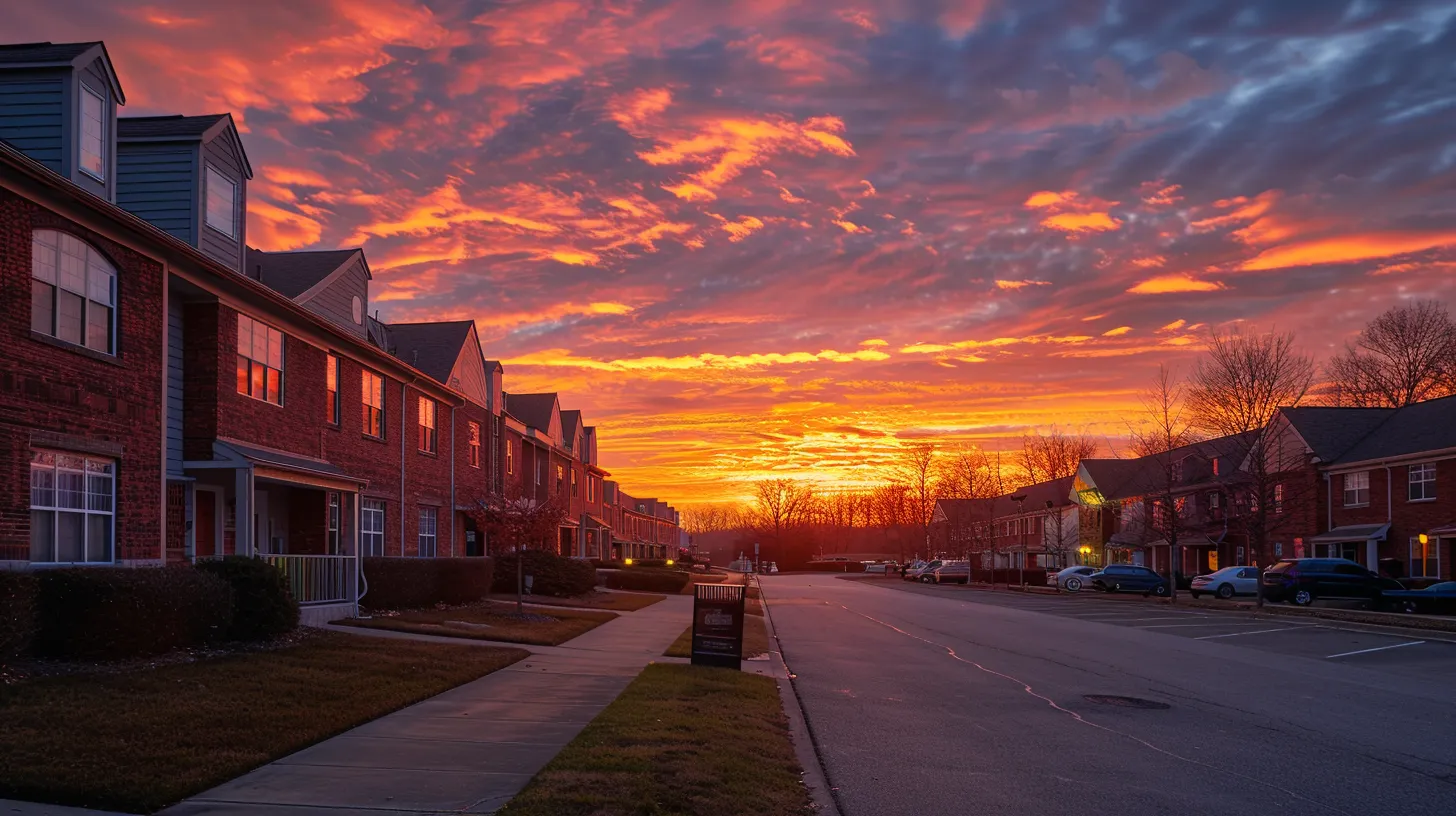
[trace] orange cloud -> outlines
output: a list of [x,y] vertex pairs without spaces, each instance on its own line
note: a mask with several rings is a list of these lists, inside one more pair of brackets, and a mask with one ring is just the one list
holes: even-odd
[[643,89],[616,97],[607,106],[610,117],[630,133],[636,134],[639,128],[649,120],[667,109],[672,101],[672,92],[666,88]]
[[1446,232],[1393,233],[1367,233],[1307,241],[1271,248],[1242,263],[1239,268],[1248,271],[1267,270],[1303,266],[1364,261],[1412,253],[1456,244],[1456,233]]
[[764,227],[764,221],[751,216],[742,216],[736,221],[722,223],[721,228],[730,234],[730,241],[736,242],[745,239],[754,232]]
[[1143,281],[1128,289],[1127,292],[1135,294],[1158,294],[1217,291],[1223,288],[1222,284],[1216,282],[1196,279],[1186,274],[1174,274],[1156,277]]
[[1160,333],[1175,331],[1179,330],[1185,327],[1188,323],[1183,319],[1179,319],[1165,325],[1157,330]]
[[1028,280],[1007,280],[997,279],[994,284],[998,289],[1016,291],[1031,286],[1043,286],[1050,285],[1050,281]]
[[1121,326],[1101,333],[1103,337],[1116,337],[1125,335],[1132,331],[1132,326]]
[[1050,191],[1043,191],[1032,194],[1024,203],[1024,207],[1037,209],[1054,207],[1068,202],[1076,197],[1076,192],[1061,193]]
[[1044,226],[1068,232],[1092,232],[1116,230],[1120,227],[1122,222],[1106,213],[1100,212],[1090,212],[1088,213],[1067,213],[1055,215],[1045,219],[1040,223]]
[[285,210],[262,198],[252,197],[248,204],[248,240],[251,245],[267,251],[282,251],[298,249],[318,243],[323,235],[323,226],[319,221],[292,211]]
[[1071,233],[1111,231],[1119,228],[1122,222],[1104,210],[1117,203],[1090,199],[1083,199],[1074,191],[1057,192],[1042,191],[1032,194],[1022,205],[1028,209],[1040,210],[1052,213],[1041,221],[1042,226]]
[[869,227],[861,225],[845,220],[835,220],[831,222],[846,232],[851,234],[862,233],[868,233],[872,231]]
[[[853,147],[838,134],[844,131],[844,123],[836,117],[817,117],[798,123],[785,119],[719,119],[701,123],[693,132],[660,140],[657,147],[637,154],[641,159],[651,165],[708,164],[706,168],[691,175],[688,183],[678,186],[695,191],[710,191],[734,179],[746,168],[760,164],[783,152],[810,154],[825,152],[841,156],[854,156]],[[693,200],[698,196],[685,196],[672,187],[666,187],[681,198]]]

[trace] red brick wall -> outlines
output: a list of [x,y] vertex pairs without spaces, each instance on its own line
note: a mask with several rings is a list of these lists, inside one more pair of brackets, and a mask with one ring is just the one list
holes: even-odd
[[[120,560],[162,559],[162,395],[164,348],[163,272],[159,263],[109,241],[9,191],[0,188],[0,344],[0,448],[7,452],[0,466],[0,559],[29,559],[29,452],[33,446],[61,449],[83,446],[118,459],[116,490],[116,557]],[[67,231],[93,245],[118,269],[117,356],[108,357],[47,342],[31,334],[31,232],[39,227]]]
[[[1379,558],[1393,558],[1405,565],[1409,559],[1410,539],[1435,528],[1456,522],[1456,458],[1436,461],[1436,500],[1411,502],[1408,497],[1408,463],[1391,466],[1389,504],[1386,491],[1387,475],[1384,466],[1370,469],[1370,504],[1366,507],[1348,508],[1343,505],[1343,476],[1333,476],[1333,522],[1335,527],[1356,524],[1383,524],[1389,519],[1392,524],[1385,542],[1379,545]],[[1453,574],[1452,557],[1456,555],[1448,543],[1441,554],[1441,577],[1449,579]]]
[[[419,530],[420,508],[425,505],[437,508],[437,554],[442,557],[450,555],[452,512],[450,499],[451,431],[451,407],[437,403],[437,437],[436,454],[419,450],[419,390],[407,387],[405,420],[406,446],[406,472],[404,512],[405,524],[403,556],[419,555]],[[464,425],[458,416],[454,419],[457,427]]]
[[318,422],[323,429],[323,445],[326,459],[351,476],[367,480],[369,485],[362,491],[362,498],[383,501],[385,505],[384,537],[386,555],[400,554],[400,430],[398,417],[400,409],[400,383],[384,377],[384,439],[364,435],[362,377],[365,366],[345,357],[340,362],[340,422],[337,426],[327,423],[325,382],[321,363],[317,386],[324,394],[325,403],[321,403]]

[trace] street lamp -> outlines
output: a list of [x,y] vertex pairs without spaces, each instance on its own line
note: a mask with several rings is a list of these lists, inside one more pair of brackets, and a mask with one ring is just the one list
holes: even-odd
[[1025,588],[1025,576],[1024,572],[1026,553],[1026,539],[1024,519],[1020,518],[1023,511],[1023,502],[1027,498],[1025,494],[1013,495],[1011,498],[1017,507],[1017,524],[1021,547],[1021,557],[1019,563],[1020,582],[1023,589]]

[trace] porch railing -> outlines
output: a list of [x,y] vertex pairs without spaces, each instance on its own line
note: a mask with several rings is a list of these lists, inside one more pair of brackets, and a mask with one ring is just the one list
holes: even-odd
[[353,602],[356,598],[357,562],[354,556],[264,554],[259,556],[283,572],[288,579],[293,595],[301,605],[310,605]]

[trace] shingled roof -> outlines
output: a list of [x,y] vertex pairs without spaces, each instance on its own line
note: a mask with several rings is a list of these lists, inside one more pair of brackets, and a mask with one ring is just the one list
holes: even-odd
[[98,50],[107,67],[108,78],[120,104],[125,104],[125,98],[104,43],[100,41],[64,43],[38,42],[0,45],[0,65],[10,68],[76,66],[94,50]]
[[562,410],[561,415],[564,441],[568,447],[571,447],[574,443],[578,426],[580,425],[582,416],[581,411],[573,409],[574,410]]
[[1322,463],[1334,462],[1396,413],[1396,409],[1382,408],[1317,407],[1282,408],[1282,414]]
[[530,426],[542,431],[549,431],[552,411],[557,402],[557,394],[553,392],[533,394],[506,394],[506,409],[514,416]]
[[255,275],[267,286],[292,299],[300,296],[353,258],[359,249],[283,252],[266,252],[248,246],[244,270]]
[[425,373],[437,381],[447,384],[461,350],[469,337],[472,321],[453,321],[426,323],[389,323],[389,330],[395,356]]
[[1335,465],[1397,457],[1456,448],[1456,396],[1452,396],[1413,404],[1399,409],[1364,409],[1370,411],[1385,411],[1386,419],[1352,445],[1337,458]]
[[119,140],[164,140],[168,139],[189,140],[201,140],[215,128],[231,121],[231,115],[227,113],[191,116],[180,115],[119,117],[117,121],[117,134]]

